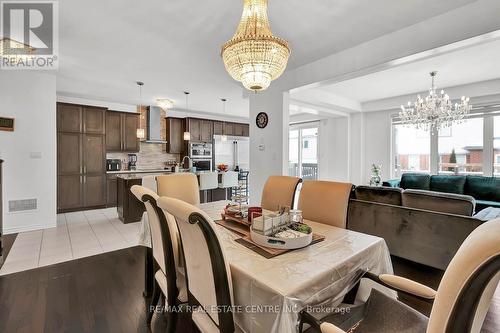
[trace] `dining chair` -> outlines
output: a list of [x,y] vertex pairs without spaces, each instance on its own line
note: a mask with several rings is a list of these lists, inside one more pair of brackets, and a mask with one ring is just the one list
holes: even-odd
[[197,178],[195,174],[191,173],[176,173],[174,174],[157,176],[158,190],[158,195],[161,196],[173,197],[182,200],[191,204],[196,205],[200,203],[200,192]]
[[228,200],[227,191],[229,188],[230,192],[230,200],[232,200],[232,191],[234,187],[238,187],[239,183],[238,176],[239,178],[239,173],[234,171],[227,171],[223,173],[222,174],[221,179],[221,183],[219,184],[219,188],[225,189],[225,199]]
[[[174,234],[177,233],[177,227],[173,221],[168,221],[162,210],[158,207],[157,203],[159,196],[151,190],[142,186],[134,185],[131,189],[132,193],[140,200],[144,203],[148,215],[148,219],[151,230],[152,250],[154,261],[154,283],[152,300],[147,313],[147,324],[150,325],[154,310],[158,303],[159,299],[162,294],[165,296],[167,309],[173,309],[182,303],[187,303],[187,293],[185,280],[177,274],[177,267],[179,267],[179,257],[178,246]],[[176,311],[166,311],[168,317],[167,332],[175,332],[176,315]]]
[[203,191],[204,197],[204,198],[203,202],[207,203],[207,191],[210,190],[215,189],[219,187],[218,178],[218,172],[201,172],[199,176],[199,191]]
[[302,215],[304,219],[346,229],[346,225],[349,199],[353,188],[353,184],[349,183],[326,181],[307,180],[303,182],[299,197],[298,209],[302,211]]
[[[233,316],[231,311],[233,303],[232,284],[230,269],[225,258],[224,250],[221,246],[214,222],[206,213],[194,206],[177,199],[165,197],[160,197],[157,204],[166,212],[175,218],[181,237],[186,270],[188,297],[188,304],[192,307],[201,306],[198,311],[192,311],[192,320],[201,332],[219,332],[226,333],[236,331]],[[225,309],[225,311],[213,311],[213,309]]]
[[151,190],[156,193],[157,193],[158,190],[156,178],[156,175],[150,175],[142,177],[142,186],[147,188]]
[[352,311],[335,314],[319,321],[303,310],[300,315],[299,331],[302,332],[304,322],[312,326],[308,332],[335,333],[341,333],[347,331],[356,333],[369,332],[423,332],[432,333],[436,332],[451,333],[480,332],[494,293],[499,284],[500,276],[500,218],[484,223],[473,231],[465,240],[446,269],[437,291],[414,281],[397,276],[386,274],[376,275],[369,272],[363,276],[385,286],[399,292],[433,304],[429,318],[399,301],[373,289],[366,303],[355,306],[341,304],[340,308],[352,307]]
[[287,176],[270,176],[265,183],[261,200],[261,208],[272,211],[278,211],[282,207],[288,206],[293,210],[294,204],[294,200],[297,187],[301,182],[302,178]]

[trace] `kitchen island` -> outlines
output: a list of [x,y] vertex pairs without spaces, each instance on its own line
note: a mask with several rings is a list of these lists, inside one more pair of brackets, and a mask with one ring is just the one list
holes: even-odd
[[[112,175],[116,177],[116,197],[118,216],[123,223],[131,223],[140,221],[145,210],[144,204],[135,197],[130,190],[133,185],[142,185],[142,178],[149,175],[153,175],[157,176],[161,175],[172,174],[172,172],[165,170],[161,170],[157,172],[135,172],[131,171],[127,172],[116,172]],[[226,199],[226,189],[217,188],[212,190],[207,190],[206,201],[207,202],[222,200]],[[203,204],[204,201],[204,193],[200,190],[200,199]],[[222,172],[219,172],[219,183],[221,180]],[[194,173],[199,177],[199,176],[203,171]],[[228,193],[227,197],[229,198],[230,194]]]

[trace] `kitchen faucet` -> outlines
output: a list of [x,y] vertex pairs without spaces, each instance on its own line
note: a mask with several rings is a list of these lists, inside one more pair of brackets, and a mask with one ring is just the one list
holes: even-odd
[[192,168],[192,159],[188,156],[186,154],[182,160],[181,165],[184,166],[184,162],[187,157],[188,160],[188,169],[191,170]]

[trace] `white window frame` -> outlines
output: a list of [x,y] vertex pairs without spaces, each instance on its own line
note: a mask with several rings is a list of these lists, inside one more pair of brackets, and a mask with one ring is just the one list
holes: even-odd
[[317,161],[317,170],[318,178],[319,180],[320,170],[319,156],[320,148],[320,131],[319,133],[320,124],[317,120],[313,122],[308,122],[290,125],[289,127],[289,131],[298,130],[298,169],[299,173],[298,177],[302,178],[302,158],[303,144],[302,140],[303,138],[302,134],[302,130],[307,129],[311,129],[315,128],[318,130],[317,139],[316,151]]
[[[496,157],[494,153],[494,117],[500,116],[500,105],[498,103],[491,105],[477,105],[470,115],[470,118],[483,118],[483,176],[494,176],[494,165]],[[435,129],[433,134],[429,132],[430,138],[430,160],[429,162],[430,174],[434,175],[438,174],[440,158],[438,148],[440,134]],[[391,178],[398,178],[401,176],[396,169],[396,146],[397,146],[394,127],[397,122],[398,115],[394,114],[391,120],[391,154],[390,158],[391,162]]]

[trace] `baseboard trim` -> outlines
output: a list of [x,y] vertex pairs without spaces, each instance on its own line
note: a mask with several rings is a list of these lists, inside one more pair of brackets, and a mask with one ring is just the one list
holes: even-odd
[[54,228],[57,226],[57,222],[51,222],[53,223],[40,224],[23,226],[19,227],[14,227],[6,228],[4,225],[3,231],[4,235],[16,233],[33,231],[45,229]]

